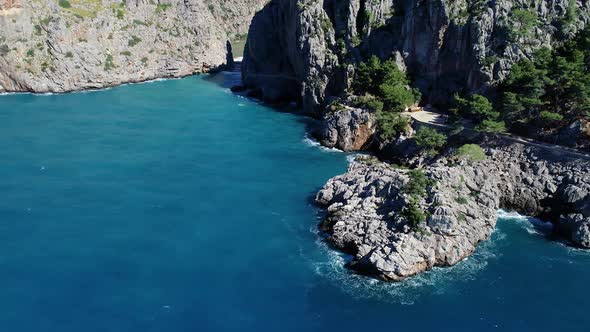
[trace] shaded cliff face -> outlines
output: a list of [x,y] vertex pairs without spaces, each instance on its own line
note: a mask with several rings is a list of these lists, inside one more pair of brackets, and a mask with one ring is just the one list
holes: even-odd
[[0,91],[61,92],[92,88],[100,88],[128,82],[133,82],[165,77],[178,77],[205,71],[223,64],[226,59],[226,43],[228,38],[244,33],[254,13],[264,5],[265,0],[230,0],[218,1],[196,0],[172,0],[165,2],[142,0],[119,1],[115,0],[28,0],[10,1],[10,8],[5,0],[0,5]]
[[299,98],[309,113],[320,114],[325,96],[342,93],[348,86],[355,64],[373,54],[383,58],[395,58],[401,69],[405,67],[429,103],[445,103],[453,93],[461,90],[493,94],[493,86],[507,75],[512,64],[525,57],[529,57],[542,46],[550,46],[572,35],[589,20],[590,2],[585,0],[544,0],[536,1],[512,0],[483,1],[467,0],[381,0],[273,0],[252,22],[244,68],[244,84],[261,89],[266,98],[272,101],[283,99]]

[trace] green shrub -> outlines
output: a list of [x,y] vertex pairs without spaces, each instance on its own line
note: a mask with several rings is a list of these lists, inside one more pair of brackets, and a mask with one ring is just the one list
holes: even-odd
[[407,117],[404,116],[397,113],[381,111],[382,112],[377,112],[376,120],[377,118],[377,125],[380,137],[385,140],[392,140],[398,137],[399,135],[407,130],[409,125],[409,121]]
[[68,51],[67,53],[66,51],[65,57],[68,58],[73,58],[73,56],[72,52]]
[[115,15],[117,19],[124,19],[125,14],[125,10],[123,9],[116,9],[115,11]]
[[513,39],[519,36],[525,36],[538,24],[538,20],[537,13],[530,10],[524,9],[516,9],[511,12],[510,16],[514,23],[511,30],[511,34]]
[[128,40],[128,45],[129,47],[133,47],[138,44],[142,41],[142,39],[134,35],[130,37],[132,38]]
[[553,112],[547,111],[541,111],[540,114],[540,118],[544,121],[549,124],[556,122],[562,121],[564,117],[561,114]]
[[475,129],[478,131],[493,133],[503,133],[507,131],[505,123],[503,121],[485,120],[478,124]]
[[427,177],[422,169],[413,169],[415,170],[410,170],[408,174],[410,179],[403,188],[403,192],[409,195],[419,197],[426,197],[428,189],[434,185],[434,182]]
[[113,58],[111,54],[108,54],[106,57],[104,65],[104,69],[105,71],[109,71],[115,68],[117,68],[116,67],[113,62]]
[[420,96],[417,90],[408,89],[409,80],[404,72],[400,71],[394,60],[389,60],[382,62],[375,56],[371,56],[366,62],[362,62],[357,68],[355,78],[353,82],[352,88],[358,95],[371,94],[383,101],[386,110],[401,111],[406,107],[415,103]]
[[384,104],[384,108],[390,111],[397,112],[402,112],[408,107],[414,104],[416,100],[417,90],[411,89],[406,85],[404,85],[397,83],[393,83],[387,82],[379,86],[379,95]]
[[418,130],[414,138],[417,144],[428,151],[434,153],[436,152],[446,144],[447,140],[447,136],[443,133],[441,133],[434,129],[427,127],[422,127],[418,129]]
[[426,216],[416,201],[411,199],[403,211],[402,214],[408,222],[412,230],[416,231],[420,223],[426,222]]
[[356,98],[355,102],[355,106],[360,108],[367,109],[376,113],[382,111],[383,109],[383,102],[377,99],[374,96],[367,94],[363,96],[361,96]]
[[65,8],[71,8],[71,5],[69,1],[67,0],[59,0],[58,3],[60,7]]
[[133,54],[129,51],[123,51],[119,53],[122,55],[126,56],[130,56]]
[[327,108],[329,113],[335,113],[346,110],[346,108],[343,104],[338,101],[333,101],[333,102],[329,104]]
[[459,113],[471,119],[473,119],[476,125],[475,129],[479,131],[497,133],[506,131],[506,127],[504,122],[500,120],[500,112],[495,110],[492,103],[484,96],[477,94],[473,94],[467,100],[455,94],[455,102]]
[[486,156],[484,151],[479,145],[475,144],[466,144],[462,146],[455,152],[455,155],[461,158],[465,158],[470,160],[471,161],[481,161],[486,159]]
[[160,4],[157,4],[155,12],[157,13],[161,13],[166,11],[167,9],[171,7],[171,4],[162,3],[158,3]]
[[468,202],[468,201],[465,197],[461,196],[460,196],[456,198],[455,201],[460,204],[467,204]]
[[487,119],[497,119],[500,114],[494,110],[492,103],[484,96],[477,94],[473,94],[467,99],[462,98],[455,94],[455,101],[458,107],[459,113],[472,119],[479,123]]
[[326,33],[330,31],[333,30],[333,25],[331,21],[327,16],[321,15],[320,20],[322,32]]
[[457,220],[458,218],[458,221],[462,222],[466,222],[467,220],[466,216],[463,212],[459,212],[458,216]]

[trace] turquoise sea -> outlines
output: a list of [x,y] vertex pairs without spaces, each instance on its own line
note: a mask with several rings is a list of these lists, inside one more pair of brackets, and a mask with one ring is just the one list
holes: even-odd
[[439,269],[399,284],[387,284],[349,273],[342,267],[346,257],[329,250],[315,231],[320,214],[311,199],[327,179],[345,171],[349,155],[320,148],[306,138],[307,118],[277,111],[235,95],[217,83],[198,77],[125,86],[103,91],[41,96],[26,94],[0,96],[0,330],[8,332],[297,331],[587,331],[590,325],[590,254],[546,239],[543,225],[517,216],[504,215],[493,238],[482,245],[473,257],[452,268]]

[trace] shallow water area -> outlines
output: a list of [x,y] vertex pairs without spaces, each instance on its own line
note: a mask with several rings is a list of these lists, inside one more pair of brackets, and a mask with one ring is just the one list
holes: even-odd
[[549,241],[528,219],[502,214],[494,238],[482,244],[474,255],[453,268],[439,268],[401,283],[389,284],[352,274],[342,266],[346,257],[329,249],[316,231],[321,213],[312,203],[313,194],[331,177],[345,172],[350,154],[320,148],[305,132],[311,119],[275,110],[234,94],[200,75],[188,78],[122,86],[103,91],[43,96],[20,94],[0,96],[0,282],[0,326],[5,331],[31,332],[46,331],[353,331],[375,329],[435,331],[579,331],[590,324],[587,284],[590,279],[590,253]]

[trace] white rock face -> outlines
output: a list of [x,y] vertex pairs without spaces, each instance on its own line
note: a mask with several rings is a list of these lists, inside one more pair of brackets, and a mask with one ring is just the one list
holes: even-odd
[[128,82],[135,82],[166,77],[179,77],[206,71],[224,64],[226,59],[226,43],[230,37],[244,33],[252,17],[265,1],[261,0],[225,0],[221,1],[179,0],[158,1],[154,0],[20,0],[19,6],[8,10],[0,10],[0,91],[62,92],[85,89],[106,87]]

